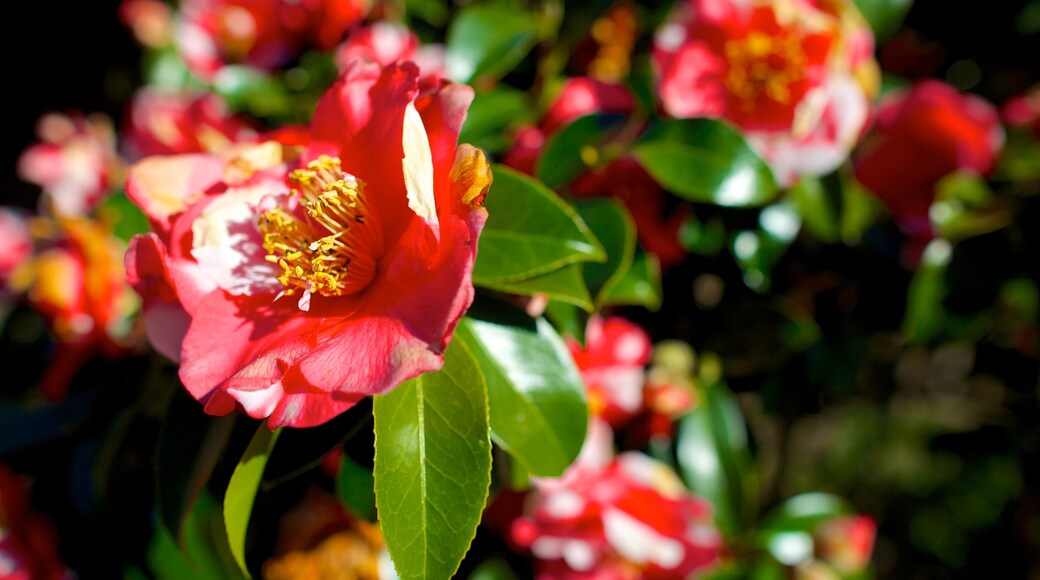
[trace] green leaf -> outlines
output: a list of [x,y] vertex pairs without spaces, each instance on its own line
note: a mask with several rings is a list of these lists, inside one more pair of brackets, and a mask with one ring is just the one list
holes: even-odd
[[912,5],[913,0],[854,0],[856,5],[866,18],[879,41],[886,39],[897,30]]
[[273,448],[264,471],[263,482],[266,488],[274,487],[317,466],[328,452],[342,444],[364,429],[371,430],[370,407],[365,400],[343,413],[321,425],[305,429],[290,429],[282,432],[277,443]]
[[501,86],[486,92],[477,93],[469,109],[459,137],[459,142],[472,144],[486,150],[497,151],[504,142],[500,137],[505,128],[514,124],[527,122],[531,120],[533,108],[526,93],[505,86]]
[[447,35],[445,60],[448,77],[458,82],[467,83],[481,77],[499,78],[509,72],[528,54],[538,40],[538,21],[529,13],[506,6],[490,4],[472,4],[461,9],[450,26]]
[[840,238],[840,217],[838,211],[831,203],[824,186],[819,179],[812,177],[804,177],[788,190],[788,196],[794,203],[809,232],[818,240],[829,243],[836,243]]
[[172,397],[166,412],[166,419],[161,426],[156,456],[156,499],[160,520],[179,545],[185,542],[183,523],[210,477],[227,444],[235,423],[235,416],[217,417],[206,415],[197,401],[179,389]]
[[461,340],[474,355],[487,382],[492,434],[495,441],[521,463],[526,470],[536,475],[553,477],[561,475],[579,453],[585,436],[588,413],[582,379],[564,343],[545,319],[533,319],[520,310],[503,304],[479,305],[471,310],[456,329],[456,339]]
[[580,308],[572,304],[557,300],[550,300],[545,310],[545,316],[561,334],[572,337],[583,345],[585,341],[584,335],[587,322],[587,318]]
[[271,431],[263,423],[257,431],[236,467],[226,490],[224,504],[224,521],[228,540],[233,557],[241,570],[247,577],[251,577],[245,560],[246,536],[254,502],[267,463],[267,459],[276,443],[281,430]]
[[636,246],[635,224],[625,208],[617,200],[607,199],[592,199],[581,202],[576,206],[582,218],[603,246],[607,257],[604,263],[587,263],[583,265],[583,273],[587,284],[597,306],[602,305],[603,294],[615,286],[631,266]]
[[468,578],[471,580],[517,580],[519,578],[506,561],[499,559],[490,559],[480,564]]
[[779,562],[788,566],[795,566],[811,560],[815,552],[813,533],[821,523],[834,518],[853,513],[847,501],[831,494],[814,492],[803,494],[789,498],[764,518],[759,528],[756,540],[759,545],[764,548]]
[[602,307],[636,305],[643,306],[652,311],[657,311],[661,305],[662,297],[660,265],[655,255],[640,251],[635,254],[631,265],[617,281],[600,295],[599,300]]
[[956,241],[996,231],[1010,225],[1013,220],[1012,208],[997,197],[983,178],[969,172],[955,172],[939,181],[936,187],[936,197],[929,212],[932,223],[939,236],[947,240]]
[[545,274],[511,283],[483,283],[479,285],[490,289],[513,294],[528,296],[543,294],[552,300],[564,302],[578,307],[589,312],[594,310],[592,299],[586,287],[581,268],[579,264],[571,264]]
[[106,198],[99,208],[99,216],[112,226],[112,233],[121,240],[127,241],[136,234],[150,231],[151,227],[147,216],[121,191]]
[[690,216],[685,219],[679,232],[680,242],[687,251],[706,256],[717,256],[726,243],[726,225],[720,216],[716,216],[703,223],[694,216]]
[[654,179],[678,196],[694,201],[726,206],[741,207],[761,205],[770,201],[778,194],[777,185],[769,167],[746,143],[740,133],[722,121],[707,119],[681,119],[658,122],[633,148],[632,152]]
[[[697,407],[681,419],[677,439],[677,457],[680,469],[690,489],[710,501],[714,507],[716,522],[723,533],[731,537],[745,529],[754,513],[756,496],[755,474],[748,447],[747,430],[741,411],[734,396],[723,384],[706,381]],[[706,369],[707,360],[702,360],[701,366]]]
[[921,262],[910,283],[905,318],[903,324],[903,331],[908,341],[914,345],[927,344],[936,339],[942,334],[948,316],[943,304],[947,291],[945,276],[952,257],[952,249],[948,241],[937,239],[928,244],[922,256]]
[[532,178],[502,166],[494,166],[495,181],[485,201],[489,216],[479,241],[479,249],[473,275],[475,285],[515,282],[550,272],[567,265],[583,261],[603,261],[605,254],[600,244],[574,210],[554,193]]
[[347,456],[343,455],[336,479],[336,489],[338,498],[355,514],[369,521],[374,521],[376,516],[374,486],[374,479],[371,471],[359,465]]
[[627,117],[622,115],[610,114],[595,114],[579,118],[559,129],[548,139],[537,160],[535,174],[547,186],[555,189],[567,184],[584,172],[599,163],[601,156],[600,152],[605,143],[619,131]]
[[374,402],[375,432],[375,493],[381,527],[397,572],[401,578],[449,578],[455,573],[474,536],[490,489],[491,447],[486,386],[477,363],[461,341],[454,341],[445,354],[445,365],[439,372],[426,374],[405,382],[387,394],[376,396]]
[[226,99],[232,110],[247,111],[256,116],[264,117],[282,114],[292,106],[292,102],[283,83],[276,78],[259,69],[240,65],[229,65],[221,68],[214,81],[214,90]]
[[185,540],[181,548],[171,534],[161,525],[156,527],[146,554],[149,570],[158,580],[178,580],[189,577],[200,580],[218,580],[239,578],[243,577],[230,552],[221,514],[221,507],[208,491],[204,491],[193,506],[184,522]]
[[405,0],[404,4],[409,13],[416,16],[437,27],[443,26],[447,21],[449,16],[449,12],[448,8],[444,2],[433,0]]

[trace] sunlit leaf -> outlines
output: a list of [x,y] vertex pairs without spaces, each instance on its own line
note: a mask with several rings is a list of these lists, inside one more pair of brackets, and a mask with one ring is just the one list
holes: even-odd
[[454,341],[445,354],[445,364],[442,370],[407,381],[386,394],[376,396],[373,409],[375,420],[375,490],[380,524],[397,572],[401,578],[449,578],[454,574],[474,537],[489,490],[491,461],[491,448],[486,385],[476,361],[460,341]]
[[777,185],[769,167],[746,143],[740,133],[722,121],[707,119],[680,119],[659,122],[632,148],[632,152],[654,179],[667,189],[679,196],[694,201],[737,207],[763,205],[777,196]]
[[568,303],[589,312],[594,310],[592,299],[586,287],[580,264],[571,264],[561,268],[533,277],[514,282],[486,282],[479,285],[489,289],[525,296],[544,295],[553,301]]
[[233,556],[240,569],[247,577],[251,576],[245,558],[247,532],[255,498],[270,454],[281,431],[272,431],[262,424],[257,431],[236,467],[226,490],[223,511],[228,542]]
[[456,331],[456,338],[463,341],[474,355],[487,381],[492,434],[496,442],[508,451],[532,474],[544,476],[559,476],[577,455],[584,441],[588,412],[585,401],[584,385],[566,347],[554,330],[544,319],[532,319],[523,312],[503,303],[471,309]]
[[494,183],[485,201],[488,212],[488,219],[479,241],[479,248],[473,275],[474,284],[510,283],[548,273],[569,264],[585,261],[601,261],[606,258],[603,249],[574,209],[536,180],[502,166],[494,166]]

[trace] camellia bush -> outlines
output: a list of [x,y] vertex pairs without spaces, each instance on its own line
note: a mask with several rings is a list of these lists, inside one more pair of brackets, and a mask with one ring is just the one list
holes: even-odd
[[[935,15],[955,10],[906,0],[728,0],[628,1],[124,0],[108,14],[139,47],[141,72],[110,83],[114,113],[81,111],[73,92],[64,109],[42,113],[14,168],[34,199],[0,207],[0,360],[9,371],[0,388],[0,578],[331,578],[808,579],[1026,577],[1040,573],[1038,347],[1040,171],[1040,70],[954,49],[934,26]],[[1036,39],[1039,4],[1021,2],[1009,18],[1009,38]]]

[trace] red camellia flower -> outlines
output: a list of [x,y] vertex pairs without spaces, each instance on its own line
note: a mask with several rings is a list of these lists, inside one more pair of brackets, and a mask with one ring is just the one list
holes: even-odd
[[40,118],[36,130],[40,141],[25,150],[18,161],[18,172],[21,179],[39,185],[43,190],[41,204],[46,213],[68,217],[84,215],[104,198],[110,184],[118,181],[121,166],[115,151],[115,136],[111,121],[103,115],[84,116],[76,114],[49,113]]
[[912,236],[928,238],[932,234],[928,213],[934,198],[936,185],[940,179],[958,170],[972,171],[984,176],[993,170],[1004,141],[1004,135],[996,109],[985,100],[958,92],[955,88],[936,80],[923,80],[904,90],[893,91],[884,98],[878,109],[875,129],[864,143],[855,161],[855,172],[858,179],[887,205],[895,218]]
[[588,446],[598,447],[609,446],[609,428],[593,421],[583,454],[559,479],[534,479],[533,490],[526,500],[525,515],[514,521],[511,531],[513,542],[530,549],[537,560],[537,578],[606,580],[687,578],[692,574],[705,571],[718,561],[723,538],[712,524],[711,505],[686,491],[676,474],[666,466],[640,453],[627,452],[611,458],[599,450],[590,450]]
[[291,2],[283,0],[187,0],[179,5],[180,20],[176,32],[178,49],[192,72],[206,79],[211,78],[225,64],[240,63],[267,70],[272,70],[288,62],[305,48],[330,49],[340,41],[350,27],[359,22],[368,11],[371,2],[366,0],[299,0]]
[[868,118],[868,102],[877,85],[871,31],[850,0],[687,0],[679,4],[669,22],[654,35],[653,58],[659,78],[659,91],[664,109],[675,117],[721,117],[741,128],[749,142],[773,168],[780,182],[788,185],[802,175],[826,174],[844,161]]
[[649,337],[640,327],[620,317],[602,318],[598,316],[591,316],[586,331],[584,348],[571,338],[567,340],[568,347],[586,385],[591,414],[602,418],[614,427],[621,426],[641,410],[643,400],[643,390],[645,382],[644,367],[650,361],[651,345]]
[[320,101],[310,127],[311,141],[305,148],[285,148],[274,142],[213,154],[150,158],[132,168],[127,193],[149,216],[157,232],[135,237],[125,260],[131,281],[143,297],[145,325],[157,349],[180,362],[180,380],[211,414],[228,414],[239,404],[251,417],[270,417],[268,426],[312,426],[328,420],[368,395],[384,392],[421,373],[439,369],[454,328],[474,298],[470,278],[479,234],[487,215],[481,204],[491,181],[490,169],[480,150],[455,143],[473,93],[468,87],[444,82],[429,92],[419,92],[417,68],[409,62],[386,67],[355,61]]
[[123,143],[129,159],[136,160],[153,155],[167,155],[200,152],[215,152],[227,148],[232,144],[255,140],[258,132],[244,120],[230,114],[223,99],[214,93],[193,94],[163,91],[145,87],[136,93],[132,99],[122,131]]

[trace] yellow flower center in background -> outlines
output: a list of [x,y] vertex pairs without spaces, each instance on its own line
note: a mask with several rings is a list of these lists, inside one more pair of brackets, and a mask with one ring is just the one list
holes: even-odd
[[368,209],[365,203],[365,183],[342,171],[340,159],[322,155],[305,168],[293,171],[288,178],[296,187],[290,195],[300,196],[305,213],[304,219],[282,208],[265,211],[258,222],[267,260],[283,269],[276,279],[286,288],[285,295],[293,295],[298,289],[325,296],[340,296],[354,293],[367,286],[375,274],[375,261],[368,249],[372,247],[372,227],[366,227]]
[[787,104],[791,101],[790,85],[804,78],[805,55],[800,45],[799,38],[792,36],[776,37],[758,32],[752,32],[745,38],[728,42],[725,48],[729,69],[725,82],[727,89],[734,95],[743,101],[745,107],[752,107],[754,101],[762,94],[781,104]]

